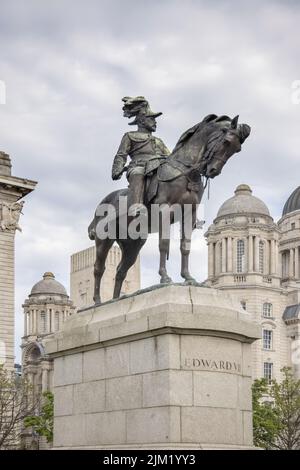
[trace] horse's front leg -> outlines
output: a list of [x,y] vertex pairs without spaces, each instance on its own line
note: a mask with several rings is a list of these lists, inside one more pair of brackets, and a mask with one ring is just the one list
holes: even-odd
[[170,225],[167,223],[168,226],[163,227],[163,220],[161,214],[160,215],[159,240],[160,261],[159,272],[160,277],[161,275],[160,283],[164,284],[167,283],[167,284],[172,282],[172,280],[169,276],[167,272],[166,265],[166,261],[168,257],[169,253],[170,241]]
[[195,226],[196,222],[196,210],[193,209],[191,215],[187,217],[185,216],[182,222],[181,227],[181,239],[180,243],[181,259],[181,275],[186,281],[197,282],[191,275],[189,271],[189,259],[190,255],[191,243],[192,232]]
[[162,239],[160,238],[159,242],[160,260],[159,273],[161,277],[160,282],[160,283],[164,284],[165,283],[171,283],[172,281],[171,277],[168,275],[166,267],[166,262],[169,251],[170,240],[168,239]]
[[95,265],[94,272],[94,292],[93,299],[96,305],[101,303],[100,290],[101,273],[98,270],[96,266]]
[[108,253],[114,241],[109,239],[102,240],[96,239],[96,259],[94,267],[94,294],[93,299],[96,305],[101,303],[100,289],[101,287],[101,282],[105,269],[105,264]]

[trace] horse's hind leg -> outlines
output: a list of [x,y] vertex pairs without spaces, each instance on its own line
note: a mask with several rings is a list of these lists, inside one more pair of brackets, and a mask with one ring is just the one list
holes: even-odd
[[115,281],[115,285],[113,298],[118,298],[120,295],[123,283],[128,271],[134,264],[142,247],[147,240],[141,238],[140,239],[134,240],[129,239],[125,240],[117,240],[122,252],[122,257],[117,269]]
[[194,278],[191,275],[189,271],[189,262],[191,242],[192,233],[196,223],[197,216],[195,207],[192,207],[191,214],[188,215],[183,222],[182,220],[181,229],[181,240],[180,244],[181,256],[181,275],[185,280],[187,282],[196,282]]
[[94,300],[95,304],[101,304],[100,289],[101,280],[105,270],[105,265],[107,256],[110,249],[113,244],[114,240],[106,239],[101,240],[97,238],[96,243],[96,259],[94,267]]
[[171,277],[168,275],[166,265],[167,258],[169,257],[170,241],[170,225],[167,218],[164,219],[167,221],[165,226],[163,228],[163,222],[164,224],[162,213],[160,213],[159,232],[159,248],[160,256],[159,275],[161,276],[160,283],[165,284],[173,283]]

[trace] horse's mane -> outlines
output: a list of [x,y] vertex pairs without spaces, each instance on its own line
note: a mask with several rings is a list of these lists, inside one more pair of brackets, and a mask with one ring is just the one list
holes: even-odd
[[201,132],[205,127],[209,127],[211,130],[211,132],[206,143],[205,150],[201,158],[202,161],[209,161],[219,145],[223,142],[224,136],[223,129],[229,127],[232,121],[229,117],[224,115],[218,116],[214,114],[211,114],[206,116],[203,120],[192,127],[182,134],[177,143],[172,153],[172,157],[176,159],[181,153],[182,148],[187,145],[192,136],[197,132]]

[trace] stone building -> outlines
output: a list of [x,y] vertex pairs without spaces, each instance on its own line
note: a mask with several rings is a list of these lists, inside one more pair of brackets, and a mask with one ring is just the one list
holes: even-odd
[[[78,309],[87,307],[93,305],[94,271],[94,266],[96,255],[95,245],[76,253],[71,256],[70,291],[71,298]],[[113,295],[114,284],[116,271],[118,265],[121,260],[121,251],[118,246],[114,245],[109,252],[106,263],[106,269],[103,276],[101,284],[101,297],[102,301],[110,300]],[[135,264],[131,267],[123,284],[122,290],[122,294],[128,294],[136,291],[140,289],[140,258],[138,258]]]
[[15,236],[16,230],[22,231],[19,224],[19,219],[23,207],[24,201],[19,202],[22,198],[34,190],[37,183],[31,180],[15,177],[11,175],[11,161],[9,155],[0,151],[0,364],[4,364],[7,369],[14,371],[14,272]]
[[208,245],[208,275],[207,284],[216,288],[230,292],[261,325],[263,338],[252,345],[253,357],[253,378],[263,377],[280,379],[280,369],[285,366],[292,366],[296,376],[300,378],[300,371],[296,359],[300,336],[300,274],[299,270],[300,224],[300,187],[295,190],[285,205],[281,219],[275,223],[265,203],[253,195],[250,186],[243,184],[238,186],[233,196],[222,204],[213,223],[205,234]]
[[67,293],[63,285],[56,280],[54,274],[46,272],[41,280],[33,286],[30,294],[23,304],[24,312],[24,336],[22,340],[22,360],[23,372],[28,378],[35,389],[41,392],[51,389],[52,375],[52,370],[51,365],[44,353],[44,347],[43,342],[49,335],[60,330],[65,320],[74,313],[74,306]]
[[[52,389],[53,371],[53,362],[45,355],[44,346],[45,340],[52,334],[60,330],[65,320],[73,314],[75,309],[73,303],[70,299],[63,285],[56,280],[54,274],[46,272],[41,280],[33,286],[30,294],[23,304],[24,314],[24,335],[22,339],[22,366],[23,374],[32,386],[35,397],[43,395],[42,393]],[[33,442],[38,443],[40,448],[45,446],[45,439],[35,439],[29,431],[25,431],[23,436],[26,447],[32,448]]]

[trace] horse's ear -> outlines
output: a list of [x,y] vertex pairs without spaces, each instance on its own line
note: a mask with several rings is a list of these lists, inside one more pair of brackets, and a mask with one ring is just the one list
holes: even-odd
[[231,128],[233,129],[237,129],[238,119],[239,119],[239,115],[237,115],[232,119],[231,124]]
[[214,114],[210,114],[206,116],[202,121],[204,123],[206,123],[216,119],[218,116]]

